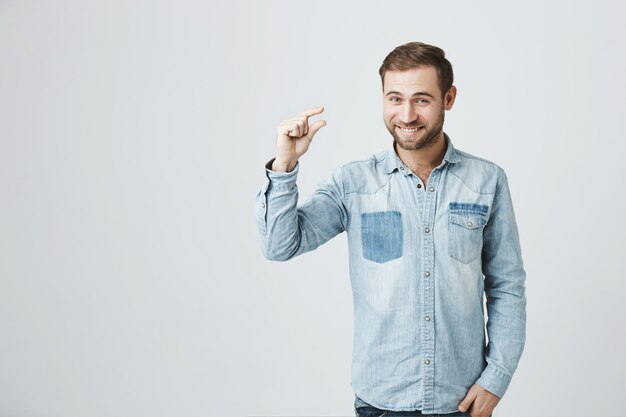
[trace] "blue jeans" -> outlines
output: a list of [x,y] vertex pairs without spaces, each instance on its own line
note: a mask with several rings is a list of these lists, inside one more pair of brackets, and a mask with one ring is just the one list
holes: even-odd
[[457,412],[446,414],[422,414],[422,412],[418,410],[414,411],[398,411],[382,410],[370,405],[362,405],[364,404],[368,404],[359,398],[355,403],[355,416],[358,417],[419,417],[423,416],[436,417],[470,417],[470,413]]
[[355,409],[355,413],[356,417],[419,417],[423,416],[436,417],[470,417],[469,413],[456,412],[449,414],[422,414],[420,410],[412,411],[386,411],[374,407],[368,406],[366,407],[360,407]]

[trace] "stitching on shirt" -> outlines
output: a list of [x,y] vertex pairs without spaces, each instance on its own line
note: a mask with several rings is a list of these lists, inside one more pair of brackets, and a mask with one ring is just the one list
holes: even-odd
[[385,158],[379,161],[376,157],[376,153],[369,158],[353,161],[347,163],[341,166],[342,181],[344,182],[344,190],[346,199],[348,199],[350,194],[368,195],[372,195],[376,193],[381,189],[387,186],[391,179],[391,175],[385,183],[371,193],[365,192],[354,191],[350,189],[347,185],[345,172],[344,168],[357,163],[369,163],[374,162],[375,165],[377,165],[381,162],[383,162]]
[[370,157],[358,160],[354,160],[346,163],[340,166],[340,168],[346,167],[353,164],[364,162],[368,162],[374,160],[372,161],[378,162],[377,157],[376,159],[376,154],[372,154]]
[[342,197],[342,203],[346,209],[346,223],[343,228],[347,231],[349,229],[351,221],[350,208],[348,200],[349,200],[349,185],[344,175],[341,176],[343,196]]
[[492,161],[476,156],[460,150],[456,149],[455,149],[457,153],[461,154],[460,155],[469,159],[473,159],[482,161],[501,169],[499,165]]
[[456,150],[461,156],[465,158],[472,159],[484,162],[496,168],[496,170],[498,177],[497,184],[495,192],[483,192],[476,190],[472,188],[460,177],[451,169],[448,170],[450,173],[460,180],[462,184],[472,191],[484,195],[493,195],[497,193],[501,187],[501,178],[503,170],[500,166],[492,161],[472,155],[462,151]]
[[352,194],[363,195],[373,195],[380,191],[382,189],[386,187],[387,187],[391,180],[391,176],[389,176],[389,179],[383,184],[372,192],[365,192],[357,191],[351,192]]
[[493,195],[496,193],[494,192],[483,192],[475,190],[465,183],[465,181],[457,175],[451,170],[449,170],[449,173],[453,175],[460,180],[462,184],[470,190],[478,194],[485,195]]
[[[349,230],[351,224],[350,205],[350,195],[354,193],[361,194],[367,194],[365,193],[359,193],[352,190],[346,174],[347,168],[352,165],[359,163],[365,163],[369,164],[373,162],[375,167],[382,161],[384,161],[386,153],[381,153],[384,157],[379,161],[377,157],[380,154],[372,154],[370,157],[358,160],[354,160],[341,165],[337,170],[340,175],[342,183],[342,189],[343,193],[342,198],[342,202],[346,210],[346,223],[344,226],[345,230]],[[374,192],[377,192],[388,184],[388,181]]]
[[495,364],[493,360],[492,361],[488,361],[488,364],[493,367],[494,371],[503,375],[505,378],[512,379],[512,375],[511,375],[502,367],[498,364],[496,362]]

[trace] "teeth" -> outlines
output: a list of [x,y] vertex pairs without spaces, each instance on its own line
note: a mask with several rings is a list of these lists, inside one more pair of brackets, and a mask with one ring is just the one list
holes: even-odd
[[411,132],[415,132],[419,129],[417,128],[406,128],[400,127],[400,129],[404,132],[410,133]]

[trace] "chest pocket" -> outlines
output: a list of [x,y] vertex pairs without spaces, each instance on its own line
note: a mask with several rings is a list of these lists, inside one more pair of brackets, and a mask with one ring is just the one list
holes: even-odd
[[480,256],[482,250],[483,240],[483,230],[487,222],[487,214],[489,207],[485,205],[466,203],[450,203],[449,210],[449,230],[448,237],[449,255],[453,258],[464,263],[470,263]]
[[401,213],[398,211],[380,211],[376,212],[361,213],[361,235],[363,254],[364,258],[379,263],[384,263],[392,260],[401,257],[403,252],[403,229]]

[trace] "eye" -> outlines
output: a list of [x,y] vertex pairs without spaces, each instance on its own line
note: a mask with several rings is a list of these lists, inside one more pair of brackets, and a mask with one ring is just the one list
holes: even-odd
[[400,98],[398,97],[393,96],[389,98],[389,101],[394,102],[399,102],[400,100]]
[[418,101],[417,99],[418,103],[423,104],[427,104],[430,102],[426,99],[418,99]]

